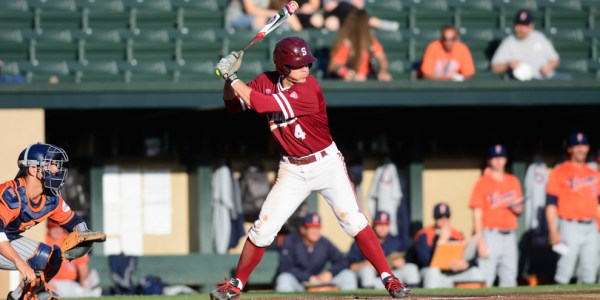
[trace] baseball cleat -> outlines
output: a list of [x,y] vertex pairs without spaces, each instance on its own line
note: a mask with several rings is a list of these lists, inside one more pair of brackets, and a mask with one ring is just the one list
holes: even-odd
[[386,289],[390,295],[394,298],[401,298],[406,296],[410,294],[410,289],[407,288],[405,284],[399,281],[396,277],[392,276],[387,277],[382,280],[384,284]]
[[241,295],[241,290],[238,288],[239,284],[239,280],[236,278],[232,278],[227,281],[226,277],[224,282],[219,282],[217,289],[216,289],[210,293],[210,300],[222,300],[235,299],[239,299]]

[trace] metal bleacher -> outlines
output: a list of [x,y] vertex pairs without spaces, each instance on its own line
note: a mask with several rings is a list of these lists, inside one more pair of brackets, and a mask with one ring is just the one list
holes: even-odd
[[[233,31],[224,29],[224,13],[227,0],[1,0],[0,5],[0,57],[4,62],[4,73],[19,73],[26,76],[29,82],[47,82],[50,76],[55,76],[62,82],[81,83],[111,81],[125,82],[148,81],[176,82],[204,80],[217,80],[213,68],[219,58],[231,51],[240,49],[253,38],[255,31]],[[384,47],[390,62],[390,71],[396,80],[414,80],[416,70],[426,45],[439,36],[439,28],[445,24],[454,24],[459,29],[463,41],[471,48],[477,71],[475,79],[497,79],[501,77],[488,71],[490,57],[501,39],[511,33],[513,16],[519,8],[532,8],[536,17],[536,27],[549,37],[561,56],[560,70],[578,79],[599,80],[600,0],[365,0],[367,10],[371,15],[400,22],[400,30],[396,32],[375,31],[376,35]],[[336,36],[335,32],[312,30],[300,32],[288,32],[277,30],[246,53],[242,70],[248,78],[272,67],[271,54],[276,41],[286,35],[299,35],[308,40],[320,63],[311,70],[315,76],[324,77],[329,50]]]

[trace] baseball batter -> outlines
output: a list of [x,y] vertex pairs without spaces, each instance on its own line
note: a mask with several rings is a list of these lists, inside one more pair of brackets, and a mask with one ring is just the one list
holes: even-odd
[[579,281],[585,284],[595,283],[597,271],[598,257],[597,231],[595,219],[600,216],[600,180],[598,172],[587,165],[586,160],[589,149],[587,136],[580,132],[569,136],[567,151],[570,159],[555,168],[550,175],[547,187],[546,217],[548,222],[549,240],[554,250],[560,254],[554,279],[558,284],[568,284],[573,277],[578,259],[580,266],[580,276]]
[[60,190],[67,175],[67,169],[64,164],[69,161],[65,150],[53,145],[37,143],[29,146],[20,153],[18,160],[18,165],[20,169],[15,178],[0,185],[1,200],[0,213],[0,269],[9,270],[18,270],[23,280],[17,288],[8,294],[7,299],[21,299],[25,296],[34,299],[58,299],[58,295],[47,288],[46,283],[52,279],[60,269],[62,261],[61,249],[57,246],[52,247],[21,235],[24,231],[45,220],[49,219],[71,232],[75,230],[82,231],[88,230],[86,224],[81,217],[74,213],[60,195]]
[[279,147],[282,156],[275,184],[264,203],[259,216],[250,230],[241,255],[234,278],[221,283],[219,287],[210,294],[211,299],[230,299],[239,297],[250,274],[262,258],[266,246],[270,245],[284,223],[311,192],[316,191],[320,193],[332,208],[340,225],[347,234],[355,238],[364,256],[373,264],[391,297],[403,297],[411,291],[392,274],[377,237],[368,223],[367,217],[360,211],[352,185],[347,174],[343,156],[334,143],[329,129],[325,98],[318,82],[308,71],[316,59],[312,54],[306,41],[297,37],[287,37],[278,42],[273,53],[273,60],[277,71],[262,73],[247,85],[238,78],[236,72],[240,66],[243,53],[234,52],[221,60],[216,67],[226,80],[223,95],[226,109],[231,112],[239,112],[250,109],[265,115],[271,132]]
[[515,231],[517,227],[517,216],[523,212],[523,196],[520,182],[516,177],[505,172],[505,168],[507,161],[507,153],[504,146],[497,144],[490,147],[488,154],[488,167],[475,185],[471,195],[470,207],[473,211],[473,215],[475,231],[475,236],[480,238],[478,246],[478,265],[484,274],[487,286],[491,287],[498,276],[500,287],[512,287],[516,286],[518,260],[517,251],[517,243]]

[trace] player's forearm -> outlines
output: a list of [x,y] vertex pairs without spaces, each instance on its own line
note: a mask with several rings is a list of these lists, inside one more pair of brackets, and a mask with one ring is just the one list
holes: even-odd
[[496,64],[492,64],[491,69],[492,72],[497,73],[505,73],[508,69],[510,64],[508,63],[498,63]]
[[24,262],[20,257],[16,251],[12,246],[9,241],[2,241],[4,242],[0,242],[0,255],[1,255],[7,259],[16,266],[16,265],[20,263],[24,263]]
[[545,211],[548,228],[550,232],[554,232],[558,231],[557,222],[556,223],[557,213],[557,207],[554,205],[547,205]]
[[242,100],[248,107],[252,107],[251,105],[250,96],[252,89],[245,84],[245,83],[240,80],[236,80],[229,86],[231,86],[237,96],[239,96]]
[[481,236],[482,234],[482,227],[483,229],[482,222],[482,209],[478,208],[475,208],[473,211],[474,232],[474,235],[477,236]]

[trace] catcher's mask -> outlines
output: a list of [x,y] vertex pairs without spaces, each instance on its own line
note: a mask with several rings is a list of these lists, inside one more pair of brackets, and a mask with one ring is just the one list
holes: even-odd
[[[19,178],[26,174],[28,167],[38,167],[42,168],[43,179],[45,189],[54,195],[58,196],[68,174],[66,164],[69,160],[65,151],[61,148],[55,145],[38,143],[30,145],[21,152],[18,158],[18,165],[20,169],[15,178]],[[56,168],[53,167],[55,164]]]

